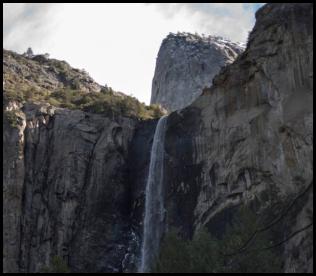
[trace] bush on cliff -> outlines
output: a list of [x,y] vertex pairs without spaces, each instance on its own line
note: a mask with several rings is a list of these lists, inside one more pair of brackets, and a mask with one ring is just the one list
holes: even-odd
[[71,109],[79,109],[84,111],[93,113],[104,114],[108,116],[114,116],[118,115],[130,117],[136,117],[142,119],[150,119],[157,118],[163,115],[162,111],[156,106],[147,106],[144,104],[139,102],[136,98],[130,96],[126,96],[116,95],[111,89],[107,94],[103,91],[100,93],[87,93],[71,89],[66,89],[54,92],[50,95],[48,99],[52,99],[56,101],[58,106]]
[[59,256],[54,256],[52,259],[51,264],[49,267],[45,267],[42,269],[42,273],[69,273],[70,271],[68,266],[64,260]]
[[143,120],[159,118],[163,115],[163,111],[156,105],[147,106],[143,103],[141,103],[134,97],[117,94],[111,88],[103,89],[100,93],[94,92],[89,93],[68,87],[51,92],[33,87],[24,85],[21,84],[18,89],[7,89],[4,93],[5,99],[6,101],[31,102],[47,102],[56,107],[59,107],[71,109],[77,109],[93,113],[104,114],[108,116],[123,116],[139,118]]
[[12,110],[8,111],[4,111],[4,113],[3,111],[4,117],[8,122],[11,127],[16,128],[18,125],[18,121],[19,119],[16,113],[16,111]]

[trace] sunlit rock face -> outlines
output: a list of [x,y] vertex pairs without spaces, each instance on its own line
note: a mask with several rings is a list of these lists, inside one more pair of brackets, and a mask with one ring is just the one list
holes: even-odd
[[211,87],[213,77],[217,74],[222,67],[233,62],[236,58],[244,49],[243,43],[234,43],[220,37],[212,36],[201,36],[188,33],[180,33],[176,34],[169,34],[163,41],[157,57],[155,73],[152,84],[151,104],[160,104],[169,111],[173,111],[177,109],[183,108],[188,105],[201,94],[203,87]]
[[[165,142],[166,157],[165,172],[167,223],[181,229],[186,236],[191,237],[196,230],[205,224],[211,230],[223,231],[223,226],[234,214],[234,208],[245,202],[254,203],[260,210],[273,203],[277,204],[286,200],[292,200],[302,193],[300,198],[274,228],[282,234],[275,237],[277,243],[303,228],[308,227],[281,245],[285,262],[283,269],[287,272],[312,272],[313,239],[312,234],[312,216],[313,146],[312,142],[313,134],[313,65],[313,11],[311,4],[268,4],[256,12],[257,23],[250,35],[247,47],[234,63],[226,67],[214,78],[212,87],[206,90],[188,107],[169,114]],[[275,216],[281,215],[282,208],[274,208]]]
[[[249,203],[259,212],[272,204],[274,208],[271,220],[281,217],[273,226],[276,233],[275,241],[280,243],[284,272],[313,272],[313,236],[312,230],[313,208],[313,83],[313,4],[267,4],[256,13],[257,22],[250,36],[246,50],[242,53],[236,47],[235,52],[240,56],[231,55],[230,64],[214,77],[212,87],[198,92],[199,96],[186,108],[173,112],[168,116],[165,133],[163,186],[166,230],[174,226],[180,229],[184,237],[190,238],[204,224],[212,233],[223,232],[240,204]],[[5,111],[14,112],[14,117],[5,117],[3,121],[3,256],[4,272],[39,272],[49,265],[53,256],[60,256],[69,267],[71,272],[129,272],[136,271],[139,260],[144,218],[145,190],[149,167],[151,151],[157,120],[140,121],[122,116],[115,117],[62,108],[55,108],[48,104],[8,102],[2,106]],[[30,59],[22,66],[12,54],[4,52],[4,85],[10,89],[19,81],[38,83],[39,89],[44,89],[45,74],[40,76],[39,80],[33,79],[41,69],[41,65]],[[172,40],[192,39],[187,35],[172,35],[165,41]],[[184,55],[180,47],[174,47],[174,55]],[[53,82],[48,87],[55,87],[55,78],[47,78]],[[192,45],[192,59],[197,55]],[[284,202],[294,202],[289,209]],[[194,41],[193,46],[203,42]],[[82,84],[90,87],[85,80]]]

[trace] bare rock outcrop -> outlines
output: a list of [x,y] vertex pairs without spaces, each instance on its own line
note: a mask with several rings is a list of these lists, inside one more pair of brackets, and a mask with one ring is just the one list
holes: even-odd
[[213,77],[217,74],[222,67],[233,62],[236,58],[244,49],[243,44],[231,42],[220,37],[212,36],[206,37],[188,33],[182,33],[174,34],[170,33],[163,41],[159,51],[156,63],[155,73],[152,84],[151,100],[151,104],[159,104],[170,111],[183,108],[190,104],[200,95],[203,88],[211,86]]

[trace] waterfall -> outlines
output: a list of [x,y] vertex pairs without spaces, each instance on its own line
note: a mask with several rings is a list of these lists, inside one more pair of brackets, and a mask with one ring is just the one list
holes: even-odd
[[163,184],[163,171],[164,147],[165,131],[167,119],[167,116],[164,116],[159,119],[155,132],[151,151],[149,171],[146,187],[145,202],[145,210],[143,234],[143,241],[141,255],[141,262],[139,272],[147,272],[156,256],[159,249],[159,245],[163,229],[164,212],[162,188]]

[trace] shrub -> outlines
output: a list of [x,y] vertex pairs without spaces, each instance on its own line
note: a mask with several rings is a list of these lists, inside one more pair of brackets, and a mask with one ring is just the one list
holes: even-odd
[[76,78],[77,79],[73,79],[71,83],[71,88],[74,89],[80,89],[80,80]]
[[6,89],[4,92],[4,100],[9,101],[14,101],[23,102],[24,100],[25,99],[23,90],[19,89]]
[[43,273],[69,273],[70,271],[68,266],[64,260],[59,256],[55,256],[52,258],[51,265],[48,267],[44,267],[42,270]]
[[53,106],[59,106],[60,104],[60,102],[54,98],[50,97],[48,97],[47,100],[48,103]]
[[198,273],[221,272],[222,257],[219,253],[219,242],[209,234],[205,228],[198,231],[193,240],[185,240],[178,236],[177,232],[175,229],[166,235],[162,243],[160,252],[156,262],[153,266],[152,272],[165,273]]
[[190,253],[190,272],[206,273],[209,272],[221,272],[222,256],[219,254],[220,248],[219,249],[220,243],[216,239],[209,234],[205,227],[198,231],[193,240],[193,241],[188,243],[188,250]]
[[164,238],[162,242],[161,249],[158,257],[155,264],[153,265],[152,272],[165,273],[182,273],[189,272],[189,264],[190,258],[188,248],[188,242],[187,242],[179,237],[176,229],[172,229]]
[[230,253],[237,253],[227,257],[224,260],[225,267],[224,272],[255,273],[260,273],[281,272],[281,260],[276,251],[272,249],[267,250],[266,248],[272,244],[272,236],[271,232],[267,231],[259,233],[254,236],[255,231],[261,227],[256,214],[249,209],[244,207],[239,212],[238,216],[236,216],[232,224],[228,227],[224,236],[221,242],[221,248],[226,255],[230,255]]
[[16,116],[16,111],[12,110],[8,111],[4,111],[4,115],[8,122],[9,122],[10,126],[15,128],[18,127],[18,121],[19,123],[18,119],[19,121],[17,114]]
[[249,208],[243,208],[237,216],[238,218],[232,224],[227,226],[224,236],[220,239],[213,236],[204,228],[197,232],[192,240],[185,240],[180,238],[174,230],[167,234],[162,242],[160,252],[158,257],[152,268],[152,272],[163,272],[212,273],[221,272],[234,273],[281,272],[281,259],[277,252],[272,249],[265,249],[271,245],[271,235],[267,232],[257,236],[249,242],[245,250],[240,250],[249,240],[258,226],[258,221],[256,216]]
[[103,88],[100,93],[94,92],[88,93],[69,87],[67,87],[51,92],[47,90],[39,90],[38,88],[23,84],[19,84],[12,89],[7,89],[4,94],[7,101],[11,101],[13,100],[24,103],[25,101],[32,102],[37,101],[48,102],[53,106],[71,109],[79,109],[87,112],[103,114],[110,116],[118,115],[122,116],[138,118],[142,120],[157,118],[163,115],[160,107],[155,105],[151,106],[147,106],[144,104],[139,102],[136,98],[129,96],[124,96],[117,94],[109,87]]

